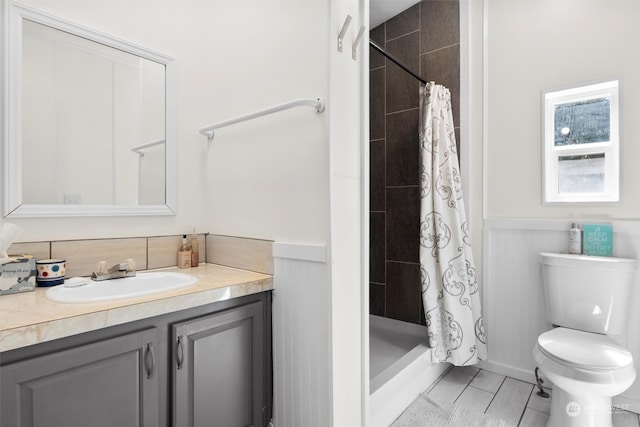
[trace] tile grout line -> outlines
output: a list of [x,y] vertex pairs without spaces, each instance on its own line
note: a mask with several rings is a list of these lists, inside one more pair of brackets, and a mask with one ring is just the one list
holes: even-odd
[[418,29],[410,31],[410,32],[394,37],[390,39],[386,40],[386,42],[391,42],[396,41],[402,38],[416,33],[420,34],[420,28],[418,28]]
[[465,386],[455,399],[453,403],[457,405],[456,401],[457,402],[464,392],[470,385],[473,380],[479,373],[481,369],[479,367],[473,377],[471,377]]
[[506,380],[507,376],[505,376],[497,389],[495,393],[493,393],[493,396],[487,407],[484,412],[486,415],[487,411],[495,399],[499,391],[504,384],[504,383]]
[[427,394],[434,389],[437,385],[437,384],[441,382],[444,378],[454,367],[455,366],[450,366],[445,372],[441,374],[435,382],[428,388],[424,391],[423,390],[422,394]]
[[519,426],[521,424],[524,417],[524,415],[527,409],[531,409],[529,408],[528,407],[529,401],[530,401],[535,388],[533,389],[532,389],[528,396],[527,400],[518,420],[517,426]]
[[543,415],[547,415],[547,419],[549,415],[536,409],[528,407],[525,406],[524,410],[523,410],[517,425],[518,427],[522,423],[524,416],[525,413],[527,409],[531,411],[533,411]]
[[[486,392],[491,393],[492,397],[483,413],[489,415],[487,412],[508,378],[509,379],[532,386],[531,389],[523,407],[519,415],[517,423],[515,425],[520,427],[525,419],[525,415],[528,409],[529,410],[548,418],[550,414],[528,405],[532,402],[533,395],[536,391],[535,384],[531,383],[531,382],[519,380],[505,375],[495,392],[489,391],[471,384],[473,381],[479,374],[482,369],[479,369],[469,380],[458,395],[456,397],[453,404],[458,406],[458,402],[463,393],[470,387]],[[427,394],[431,391],[448,376],[455,367],[456,366],[452,366],[440,376],[435,383],[422,393]],[[633,425],[640,427],[640,415],[629,411],[624,411],[633,414]]]

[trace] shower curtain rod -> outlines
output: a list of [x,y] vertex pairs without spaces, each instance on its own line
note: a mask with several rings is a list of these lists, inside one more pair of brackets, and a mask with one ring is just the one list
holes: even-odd
[[389,59],[415,78],[424,84],[428,82],[422,78],[417,74],[410,69],[405,65],[398,59],[381,47],[378,44],[371,40],[369,40],[369,45]]

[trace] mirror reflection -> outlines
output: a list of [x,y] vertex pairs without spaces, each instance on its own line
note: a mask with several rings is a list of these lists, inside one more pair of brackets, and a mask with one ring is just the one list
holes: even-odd
[[[24,20],[22,39],[22,81],[21,90],[22,112],[22,202],[26,204],[103,204],[110,205],[165,204],[165,65],[29,20]],[[157,141],[156,145],[137,151],[135,147]]]
[[5,163],[3,217],[27,217],[125,215],[174,215],[176,202],[176,169],[175,66],[173,58],[130,42],[10,1],[5,16],[6,39],[4,52],[6,61],[4,109],[7,113],[3,143]]

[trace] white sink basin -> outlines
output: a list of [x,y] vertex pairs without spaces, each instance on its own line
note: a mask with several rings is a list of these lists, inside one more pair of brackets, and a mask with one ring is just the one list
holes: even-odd
[[60,285],[49,288],[45,296],[51,300],[63,303],[87,303],[129,298],[144,296],[178,289],[194,285],[197,280],[194,276],[175,272],[147,272],[138,274],[134,277],[122,278],[102,281],[82,280],[75,278]]

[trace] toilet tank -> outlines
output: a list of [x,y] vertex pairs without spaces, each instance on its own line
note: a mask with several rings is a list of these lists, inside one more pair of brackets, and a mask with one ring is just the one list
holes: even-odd
[[541,253],[539,258],[542,269],[542,280],[546,317],[553,325],[591,332],[610,335],[621,335],[626,331],[628,311],[635,282],[635,273],[638,263],[636,259],[549,253]]

